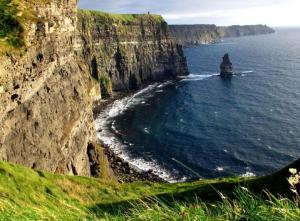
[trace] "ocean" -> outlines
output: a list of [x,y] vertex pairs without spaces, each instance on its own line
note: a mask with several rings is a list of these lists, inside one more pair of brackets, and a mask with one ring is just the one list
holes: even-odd
[[[230,176],[259,176],[274,172],[299,158],[300,152],[300,29],[277,29],[275,34],[244,37],[227,39],[217,44],[189,47],[184,50],[186,55],[190,72],[190,76],[181,76],[177,82],[156,83],[136,93],[115,102],[106,110],[106,114],[98,117],[96,121],[99,139],[110,146],[116,153],[136,167],[145,170],[153,169],[154,173],[171,182],[177,182],[189,180]],[[223,79],[218,76],[220,64],[225,53],[229,53],[236,74],[230,79]]]

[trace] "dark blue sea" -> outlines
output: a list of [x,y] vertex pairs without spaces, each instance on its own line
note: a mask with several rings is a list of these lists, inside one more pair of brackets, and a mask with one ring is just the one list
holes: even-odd
[[[192,179],[221,177],[228,176],[259,176],[273,172],[290,163],[300,157],[300,29],[278,29],[275,34],[226,39],[222,42],[217,44],[191,47],[184,50],[186,55],[190,72],[189,76],[180,78],[177,83],[169,82],[162,84],[155,84],[134,95],[116,102],[109,111],[109,123],[119,142],[114,149],[120,155],[137,167],[147,170],[153,168],[155,173],[170,181],[180,181]],[[225,53],[229,53],[236,74],[230,79],[222,79],[218,75],[221,58]],[[116,138],[111,138],[112,134],[101,132],[98,137],[108,136],[103,140],[111,144],[116,142]]]

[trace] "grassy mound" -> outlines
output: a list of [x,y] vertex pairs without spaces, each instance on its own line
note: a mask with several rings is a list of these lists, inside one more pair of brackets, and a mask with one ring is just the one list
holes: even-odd
[[[299,201],[297,197],[292,200],[279,197],[277,193],[290,192],[286,179],[282,176],[289,173],[287,168],[271,176],[260,178],[229,178],[199,181],[190,183],[170,184],[158,184],[146,182],[127,184],[120,184],[91,178],[57,175],[33,170],[20,166],[0,162],[0,220],[296,220],[300,216]],[[268,187],[268,194],[260,194]]]

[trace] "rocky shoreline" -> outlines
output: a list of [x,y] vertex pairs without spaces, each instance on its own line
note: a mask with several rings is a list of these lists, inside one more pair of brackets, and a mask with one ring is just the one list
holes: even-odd
[[[97,140],[101,143],[101,145],[104,149],[104,153],[108,160],[110,167],[112,170],[119,183],[129,183],[139,181],[146,181],[163,183],[167,183],[167,181],[154,174],[152,170],[144,171],[137,168],[132,165],[120,157],[112,151],[109,145],[104,144],[101,140]],[[104,113],[110,106],[112,104],[116,101],[133,94],[132,92],[123,92],[121,93],[116,93],[113,97],[108,99],[104,101],[98,101],[94,103],[94,111],[93,109],[95,119],[100,115]],[[115,134],[116,138],[119,135]],[[101,128],[97,130],[102,130]]]
[[114,174],[120,183],[127,183],[139,181],[149,181],[153,182],[166,183],[166,181],[161,178],[153,173],[153,170],[145,171],[139,170],[139,169],[132,166],[127,162],[122,159],[118,156],[111,150],[110,151],[109,146],[102,145],[104,146],[104,153],[107,157],[111,168],[113,170]]

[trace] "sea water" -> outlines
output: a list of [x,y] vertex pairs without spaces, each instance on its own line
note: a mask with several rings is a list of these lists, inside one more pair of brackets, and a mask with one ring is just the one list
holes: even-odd
[[[116,102],[109,108],[105,117],[97,119],[97,128],[107,128],[98,133],[99,138],[111,146],[114,151],[133,165],[144,170],[153,169],[155,173],[169,181],[174,182],[195,179],[212,178],[228,176],[259,176],[273,172],[290,163],[300,157],[300,29],[277,29],[275,34],[244,37],[227,39],[217,44],[189,47],[184,50],[186,55],[190,72],[190,76],[181,76],[177,82],[156,83],[141,91]],[[222,79],[218,74],[222,57],[225,53],[229,53],[236,74],[231,79]]]

